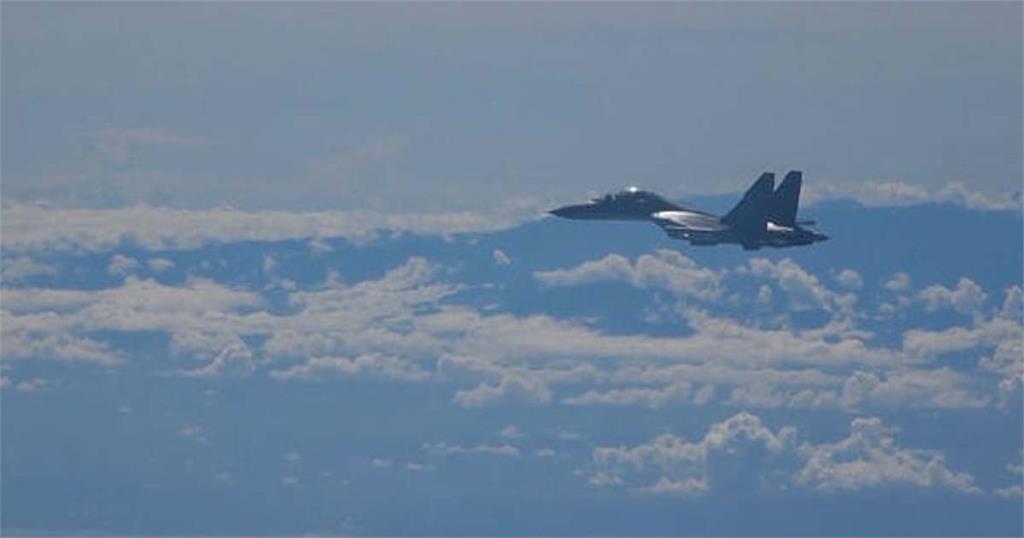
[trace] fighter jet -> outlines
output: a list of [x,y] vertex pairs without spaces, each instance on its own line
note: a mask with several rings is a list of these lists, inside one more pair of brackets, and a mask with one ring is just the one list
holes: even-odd
[[631,188],[617,194],[593,199],[587,204],[568,206],[553,210],[552,214],[566,218],[620,220],[651,220],[665,231],[669,237],[687,240],[691,245],[702,246],[730,243],[738,244],[748,251],[770,246],[778,248],[811,244],[829,239],[826,235],[803,228],[813,222],[796,220],[802,177],[801,171],[790,171],[777,190],[774,190],[774,173],[765,173],[751,186],[737,205],[722,217],[709,213],[676,205],[653,193]]

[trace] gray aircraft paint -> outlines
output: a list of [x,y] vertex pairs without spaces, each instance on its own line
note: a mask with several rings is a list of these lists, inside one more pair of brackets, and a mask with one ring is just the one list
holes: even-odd
[[706,246],[728,243],[738,244],[749,250],[765,247],[781,248],[811,244],[829,239],[826,235],[804,228],[800,224],[807,224],[796,219],[802,182],[802,171],[790,171],[778,187],[774,190],[774,173],[764,172],[745,193],[737,205],[723,217],[674,204],[653,193],[633,188],[594,199],[584,204],[570,205],[555,209],[551,213],[562,218],[596,220],[650,220],[662,228],[670,238],[688,240],[691,245]]

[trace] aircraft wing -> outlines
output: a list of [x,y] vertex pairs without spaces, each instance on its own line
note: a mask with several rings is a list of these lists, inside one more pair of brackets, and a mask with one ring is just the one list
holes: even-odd
[[688,239],[693,235],[711,234],[727,230],[728,226],[724,225],[718,217],[704,213],[688,211],[665,211],[656,213],[651,216],[652,221],[660,227],[671,237]]

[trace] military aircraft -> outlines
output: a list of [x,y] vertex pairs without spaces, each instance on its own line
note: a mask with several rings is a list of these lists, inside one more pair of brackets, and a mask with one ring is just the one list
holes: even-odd
[[574,219],[632,220],[651,220],[665,231],[669,237],[686,240],[696,246],[716,245],[722,243],[735,243],[748,250],[770,247],[780,248],[810,244],[827,240],[828,236],[807,229],[802,226],[814,225],[813,221],[797,221],[797,215],[802,179],[802,171],[790,171],[778,188],[774,190],[774,173],[765,173],[751,186],[737,205],[725,215],[720,217],[706,212],[682,207],[666,200],[656,194],[631,187],[618,193],[596,198],[585,204],[565,206],[551,211],[556,216]]

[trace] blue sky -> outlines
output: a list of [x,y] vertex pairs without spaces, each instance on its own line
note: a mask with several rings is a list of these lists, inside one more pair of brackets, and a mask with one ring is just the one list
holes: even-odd
[[[441,4],[4,4],[2,22],[2,425],[3,534],[663,535],[1021,535],[1022,411],[1021,4]],[[804,215],[834,239],[807,248],[747,252],[732,247],[692,248],[646,223],[573,222],[543,217],[543,209],[632,183],[723,211],[762,170],[805,170]]]

